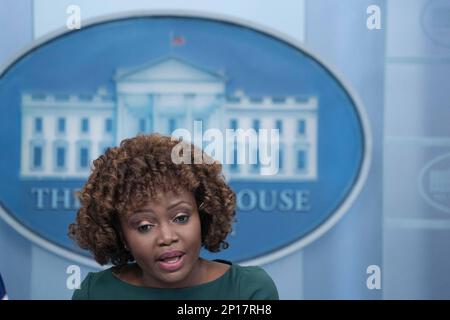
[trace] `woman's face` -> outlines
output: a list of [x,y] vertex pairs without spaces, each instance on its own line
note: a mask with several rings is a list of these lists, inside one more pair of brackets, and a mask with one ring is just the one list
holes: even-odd
[[[164,288],[175,288],[188,287],[194,285],[200,274],[199,254],[201,247],[201,223],[195,199],[191,192],[185,191],[177,195],[173,192],[161,193],[154,201],[149,201],[146,205],[135,212],[121,219],[121,225],[126,246],[131,252],[137,263],[142,270],[142,280],[146,286]],[[172,251],[179,251],[174,255],[182,257],[161,260],[161,255]]]

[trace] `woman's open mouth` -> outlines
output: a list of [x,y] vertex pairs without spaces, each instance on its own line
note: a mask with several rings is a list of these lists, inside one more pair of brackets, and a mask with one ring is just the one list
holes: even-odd
[[173,257],[162,260],[159,260],[158,263],[159,267],[165,271],[175,271],[181,268],[184,264],[184,258],[185,254],[180,255],[182,256]]

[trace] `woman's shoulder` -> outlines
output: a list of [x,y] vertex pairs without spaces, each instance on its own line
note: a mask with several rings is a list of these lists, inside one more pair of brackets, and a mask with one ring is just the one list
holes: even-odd
[[270,276],[262,267],[258,266],[242,266],[236,264],[235,266],[236,274],[239,279],[240,293],[242,299],[263,300],[279,300],[278,290],[273,280]]
[[112,282],[113,278],[111,277],[112,273],[112,268],[111,268],[96,272],[89,272],[81,283],[80,288],[75,290],[72,297],[73,300],[87,300],[92,299],[92,293],[99,288],[107,288],[108,284]]
[[[217,268],[209,283],[196,287],[198,289],[212,288],[213,285],[226,286],[232,286],[228,288],[235,290],[236,298],[244,300],[278,300],[279,298],[276,286],[269,274],[261,266],[243,266],[223,260],[218,259],[214,261],[222,268]],[[117,271],[114,267],[101,271],[88,273],[81,285],[79,289],[75,290],[72,299],[77,300],[102,299],[110,297],[114,292],[118,294],[118,289],[123,292],[124,286],[119,286],[116,276]],[[127,288],[132,286],[125,286]]]

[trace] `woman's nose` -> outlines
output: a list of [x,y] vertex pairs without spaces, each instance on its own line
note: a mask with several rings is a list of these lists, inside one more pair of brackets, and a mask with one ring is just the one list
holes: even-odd
[[159,243],[160,245],[165,244],[170,244],[173,242],[177,241],[178,239],[177,235],[173,227],[168,223],[164,223],[159,226]]

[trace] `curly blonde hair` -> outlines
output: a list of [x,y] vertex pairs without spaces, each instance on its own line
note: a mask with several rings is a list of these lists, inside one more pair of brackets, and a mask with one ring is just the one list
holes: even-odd
[[[86,183],[78,193],[81,206],[77,213],[76,222],[69,226],[69,235],[82,248],[92,252],[96,261],[102,265],[110,262],[114,265],[122,265],[135,260],[126,248],[122,240],[119,220],[121,215],[126,215],[143,206],[147,201],[155,199],[158,193],[172,191],[176,193],[185,190],[193,193],[198,207],[202,204],[199,210],[201,225],[201,245],[211,252],[216,252],[228,248],[229,244],[225,239],[232,230],[235,215],[236,199],[235,194],[224,180],[221,163],[212,160],[209,156],[191,144],[191,164],[175,164],[171,158],[171,152],[178,143],[186,143],[179,140],[157,134],[151,134],[123,140],[119,147],[111,148],[93,162],[92,171]],[[195,164],[193,158],[200,152],[204,158],[209,158],[210,162]]]

